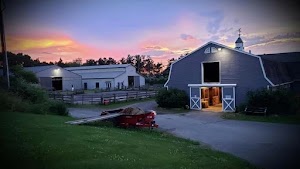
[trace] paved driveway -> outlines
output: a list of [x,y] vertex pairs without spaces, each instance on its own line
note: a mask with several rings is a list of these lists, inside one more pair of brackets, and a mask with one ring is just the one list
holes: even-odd
[[181,137],[186,138],[204,143],[217,150],[230,153],[244,159],[257,166],[270,169],[275,169],[300,168],[299,162],[300,152],[300,125],[291,125],[243,121],[225,120],[220,118],[220,113],[192,111],[184,115],[170,115],[172,114],[159,115],[156,117],[156,121],[160,128]]

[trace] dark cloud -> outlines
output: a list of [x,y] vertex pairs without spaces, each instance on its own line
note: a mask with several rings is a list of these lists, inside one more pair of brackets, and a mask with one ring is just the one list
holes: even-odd
[[261,36],[247,37],[243,38],[246,40],[246,47],[250,47],[262,45],[273,43],[283,43],[287,41],[299,41],[300,36],[300,32],[297,32],[293,33],[286,33],[282,34],[274,35],[270,37],[267,37],[263,35]]
[[300,32],[295,32],[291,33],[281,34],[274,37],[274,39],[287,39],[296,38],[300,38]]
[[197,40],[194,36],[187,34],[181,34],[180,37],[182,40],[187,40],[185,41],[192,40]]
[[224,19],[224,13],[221,11],[213,11],[215,12],[211,12],[210,15],[207,16],[211,18],[207,26],[207,28],[206,26],[208,32],[213,34],[217,33],[221,26],[221,23]]

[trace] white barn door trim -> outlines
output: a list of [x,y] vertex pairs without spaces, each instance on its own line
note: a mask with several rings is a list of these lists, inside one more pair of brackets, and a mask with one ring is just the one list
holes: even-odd
[[[236,101],[235,94],[235,90],[236,84],[188,84],[188,86],[190,89],[190,109],[199,110],[203,109],[202,108],[201,99],[201,87],[221,87],[222,89],[222,111],[227,112],[231,112],[235,111],[235,107],[236,107],[235,103]],[[192,88],[198,88],[199,90],[199,97],[195,96],[192,96]],[[232,92],[229,94],[231,95],[225,95],[224,92],[224,88],[228,89],[232,89]]]
[[[222,87],[222,110],[225,112],[234,112],[235,110],[235,86],[229,86],[231,87],[227,86],[229,87]],[[224,94],[224,88],[228,89],[232,89],[232,91],[231,95],[228,95],[231,97],[226,97],[228,96]]]
[[201,108],[201,92],[200,88],[196,88],[199,89],[199,97],[196,96],[196,94],[193,98],[191,95],[192,95],[192,89],[190,86],[190,109],[197,110],[201,110],[202,106]]

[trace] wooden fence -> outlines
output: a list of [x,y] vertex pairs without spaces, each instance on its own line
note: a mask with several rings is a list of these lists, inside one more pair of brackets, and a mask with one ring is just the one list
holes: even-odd
[[116,93],[94,94],[82,94],[78,95],[70,94],[65,94],[49,93],[49,97],[52,99],[56,100],[60,100],[66,103],[73,104],[103,104],[107,103],[133,100],[140,100],[142,99],[155,97],[157,93],[157,91],[134,91],[136,92]]

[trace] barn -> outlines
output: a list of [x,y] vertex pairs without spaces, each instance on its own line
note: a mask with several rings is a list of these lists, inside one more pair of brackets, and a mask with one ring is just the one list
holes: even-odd
[[145,85],[145,78],[141,75],[136,72],[136,68],[130,64],[117,64],[115,65],[106,65],[88,66],[72,67],[64,68],[67,70],[80,75],[82,76],[82,84],[84,89],[102,89],[109,90],[129,88],[136,88],[141,87]]
[[64,69],[56,65],[48,65],[46,66],[25,67],[24,66],[24,70],[33,72],[39,80],[40,85],[44,88],[50,90],[72,90],[72,85],[76,91],[77,88],[78,89],[82,89],[82,80],[81,76],[77,74]]
[[167,88],[176,88],[184,90],[189,94],[190,100],[190,109],[203,110],[235,111],[236,105],[240,105],[246,101],[246,95],[248,91],[253,90],[287,85],[295,90],[299,90],[299,65],[300,67],[299,52],[292,57],[288,63],[282,56],[277,59],[269,55],[259,56],[244,51],[243,40],[239,37],[235,42],[236,46],[234,49],[215,42],[209,42],[194,51],[188,55],[172,63],[168,79],[164,86]]

